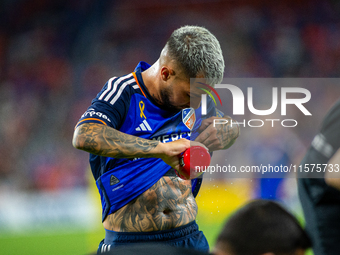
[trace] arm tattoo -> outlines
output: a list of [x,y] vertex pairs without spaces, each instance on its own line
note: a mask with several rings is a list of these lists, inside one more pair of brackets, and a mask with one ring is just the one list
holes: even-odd
[[75,130],[76,134],[75,147],[97,155],[119,158],[129,158],[143,156],[143,157],[147,156],[146,154],[158,145],[159,141],[149,140],[126,134],[105,125],[94,123],[84,123]]
[[[239,135],[239,126],[237,125],[231,125],[231,121],[228,121],[228,123],[223,125],[219,125],[219,129],[217,131],[217,136],[219,140],[221,145],[224,145],[222,149],[226,149],[232,146],[232,145],[236,140]],[[230,118],[228,118],[228,120],[233,120]]]
[[114,213],[109,215],[107,219],[112,229],[116,231],[133,232],[140,232],[164,230],[181,226],[187,224],[196,218],[197,210],[197,205],[191,191],[191,186],[190,181],[184,181],[176,177],[162,177],[158,182],[140,196],[123,207]]

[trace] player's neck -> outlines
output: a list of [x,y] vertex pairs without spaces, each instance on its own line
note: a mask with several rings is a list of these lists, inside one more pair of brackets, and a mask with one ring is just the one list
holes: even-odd
[[158,73],[159,67],[159,61],[156,61],[151,67],[141,73],[144,84],[147,89],[149,93],[155,100],[159,102],[161,100],[159,82],[158,84],[159,79],[158,75],[160,74]]

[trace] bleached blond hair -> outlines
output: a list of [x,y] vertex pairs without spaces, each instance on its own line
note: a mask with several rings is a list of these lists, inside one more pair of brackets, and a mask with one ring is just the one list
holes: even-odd
[[170,55],[183,69],[186,74],[191,78],[195,78],[199,75],[203,75],[207,83],[212,86],[221,82],[223,78],[224,69],[225,67],[222,51],[219,43],[215,36],[205,28],[197,26],[183,26],[172,33],[166,44],[168,48]]

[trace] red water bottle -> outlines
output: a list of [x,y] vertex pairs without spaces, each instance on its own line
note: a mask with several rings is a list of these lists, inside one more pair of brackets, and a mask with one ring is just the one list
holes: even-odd
[[207,168],[210,164],[211,158],[209,153],[208,150],[201,146],[192,146],[183,152],[180,157],[180,164],[182,168],[182,170],[178,172],[177,170],[176,173],[180,178],[187,180],[190,179],[194,179],[201,175],[203,172],[201,171]]

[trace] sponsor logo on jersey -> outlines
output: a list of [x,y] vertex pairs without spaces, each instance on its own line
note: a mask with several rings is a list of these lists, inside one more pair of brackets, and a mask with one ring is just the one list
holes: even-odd
[[152,131],[152,129],[149,124],[146,120],[142,120],[144,121],[134,130],[139,131]]
[[191,131],[194,125],[196,120],[195,111],[193,108],[187,108],[182,110],[182,120],[186,127]]
[[182,132],[180,133],[176,133],[164,135],[152,138],[152,140],[157,140],[163,142],[161,143],[165,143],[175,141],[179,139],[185,138],[190,140],[191,132]]
[[106,120],[110,122],[112,121],[104,114],[100,112],[97,112],[92,108],[88,109],[81,117],[81,118],[88,117],[98,117]]

